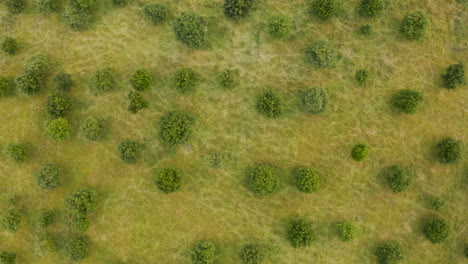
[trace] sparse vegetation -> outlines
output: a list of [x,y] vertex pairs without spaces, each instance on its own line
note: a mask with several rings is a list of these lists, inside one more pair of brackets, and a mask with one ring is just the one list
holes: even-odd
[[74,217],[71,224],[72,224],[72,229],[76,232],[80,233],[84,233],[89,229],[90,225],[90,223],[86,216],[80,215]]
[[267,165],[262,165],[252,169],[248,174],[248,186],[251,191],[255,194],[261,196],[266,196],[270,195],[274,193],[278,190],[279,186],[279,180],[278,173],[275,168]]
[[309,45],[305,50],[306,61],[311,64],[318,68],[329,68],[335,65],[338,57],[338,53],[336,51],[334,46],[330,42],[323,40],[319,40]]
[[287,232],[287,237],[292,247],[298,248],[299,247],[305,247],[310,246],[315,239],[315,233],[313,232],[311,223],[308,222],[302,219],[294,219],[289,222]]
[[397,165],[396,165],[389,167],[386,178],[389,185],[395,193],[397,193],[405,191],[410,185],[413,181],[415,177],[415,173],[411,170],[407,168]]
[[86,139],[91,141],[95,141],[103,139],[104,135],[104,126],[103,122],[99,119],[91,117],[89,117],[83,121],[81,128],[81,132],[82,134]]
[[16,254],[4,251],[0,251],[0,263],[3,264],[14,264],[16,259]]
[[39,0],[38,3],[39,10],[44,13],[50,13],[58,11],[59,7],[59,0]]
[[324,88],[320,87],[313,87],[311,88],[310,88],[302,94],[302,102],[306,110],[311,113],[316,114],[321,114],[325,112],[326,112],[328,105],[328,94],[326,90]]
[[234,71],[227,69],[219,73],[218,78],[219,83],[223,89],[232,89],[235,85]]
[[443,164],[450,164],[457,163],[461,158],[461,143],[455,139],[451,137],[449,137],[442,140],[438,143],[436,147],[437,151],[437,157],[439,162]]
[[359,27],[359,33],[364,36],[372,36],[373,34],[373,29],[372,25],[368,24],[364,24]]
[[362,86],[365,84],[369,77],[369,71],[368,71],[364,69],[359,69],[361,70],[356,71],[355,78],[358,84]]
[[43,228],[46,228],[50,226],[54,221],[55,215],[53,211],[42,211],[38,218],[38,225]]

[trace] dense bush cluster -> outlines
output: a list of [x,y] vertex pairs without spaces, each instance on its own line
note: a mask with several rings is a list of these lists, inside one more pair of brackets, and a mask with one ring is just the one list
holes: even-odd
[[180,188],[181,183],[181,179],[176,170],[171,168],[167,168],[162,170],[158,173],[156,177],[155,182],[159,189],[165,193],[170,193],[176,191]]
[[76,232],[80,233],[84,233],[89,229],[90,225],[90,223],[86,216],[82,215],[77,215],[79,216],[74,217],[71,224],[72,224],[72,229]]
[[97,70],[93,75],[90,80],[90,88],[97,94],[99,94],[110,91],[115,87],[114,75],[113,71],[109,68],[104,68]]
[[85,258],[89,255],[88,246],[88,242],[86,238],[82,237],[75,237],[68,240],[65,246],[65,251],[68,257],[71,261],[77,261],[81,260]]
[[7,252],[5,251],[0,251],[0,263],[3,264],[15,264],[16,254]]
[[248,173],[247,181],[249,189],[254,193],[260,196],[265,196],[270,195],[274,193],[278,190],[279,186],[279,180],[278,173],[276,169],[270,166],[266,165],[262,165],[254,168]]
[[6,96],[10,94],[12,89],[10,82],[5,78],[1,76],[0,77],[0,97],[2,97]]
[[312,87],[306,91],[302,94],[301,99],[302,103],[307,111],[314,114],[321,114],[325,112],[326,112],[328,104],[328,94],[326,90],[324,88],[320,87]]
[[419,40],[423,38],[425,34],[429,21],[425,14],[421,11],[415,11],[405,16],[402,23],[400,28],[400,32],[406,39],[411,40]]
[[278,15],[273,17],[272,17],[269,22],[269,32],[273,37],[280,38],[284,38],[289,36],[290,32],[290,23],[289,18],[283,15]]
[[69,0],[68,4],[66,5],[64,13],[64,17],[68,24],[71,29],[76,30],[85,30],[89,28],[94,18],[93,16],[94,6],[96,2],[95,0]]
[[38,3],[39,10],[44,13],[50,13],[58,11],[59,7],[59,0],[39,0]]
[[267,117],[272,118],[276,118],[281,116],[282,115],[284,106],[283,105],[283,101],[279,95],[275,92],[270,90],[262,93],[261,95],[257,97],[256,108],[257,112]]
[[461,85],[465,83],[465,70],[464,65],[463,63],[460,63],[456,64],[451,64],[445,71],[442,75],[443,83],[444,88],[449,89],[455,89],[457,85]]
[[357,71],[355,75],[355,78],[358,84],[362,86],[363,85],[365,84],[369,77],[369,71],[368,71],[364,69],[361,69]]
[[3,216],[2,220],[2,224],[3,228],[7,230],[12,232],[16,232],[19,228],[23,214],[15,207],[11,207],[6,210],[6,211]]
[[17,51],[18,47],[18,43],[16,39],[11,37],[5,37],[1,45],[1,48],[3,52],[9,55],[15,55]]
[[375,17],[381,14],[381,13],[384,8],[384,1],[382,0],[362,0],[360,5],[359,8],[359,14],[364,17]]
[[84,120],[81,126],[81,132],[84,137],[88,140],[92,141],[96,141],[102,139],[104,136],[104,127],[103,122],[99,119],[91,117],[88,117],[88,118]]
[[199,242],[195,247],[191,255],[192,263],[193,264],[213,264],[216,256],[216,245],[211,242]]
[[442,140],[436,145],[437,157],[440,163],[445,164],[449,164],[458,162],[461,158],[461,143],[455,139],[451,137],[449,137]]
[[151,74],[148,70],[143,69],[139,69],[134,73],[130,79],[130,82],[133,88],[138,91],[144,91],[149,89],[149,88],[152,84],[153,78]]
[[56,92],[48,96],[46,106],[46,111],[48,115],[52,118],[56,118],[63,117],[68,111],[71,105],[69,97],[60,92]]
[[445,220],[439,218],[436,218],[429,220],[426,224],[423,230],[423,232],[427,239],[431,241],[433,243],[440,243],[446,240],[448,237],[450,233],[450,228],[448,224]]
[[359,27],[359,33],[364,36],[371,36],[373,33],[373,29],[372,25],[368,24],[364,24]]
[[45,79],[47,76],[49,68],[49,65],[45,56],[41,55],[34,55],[26,64],[24,73],[20,75],[16,78],[16,84],[20,91],[28,95],[37,93],[44,88],[45,84]]
[[236,20],[247,16],[252,8],[255,0],[225,0],[224,7],[224,14],[228,17]]
[[24,144],[18,143],[13,143],[7,145],[4,151],[7,156],[13,160],[17,162],[23,162],[27,159],[29,150],[28,146]]
[[59,171],[53,164],[46,164],[37,172],[35,176],[37,184],[43,189],[49,189],[49,190],[57,188],[60,184],[61,183],[61,179]]
[[54,220],[55,215],[53,211],[42,211],[38,218],[38,225],[43,228],[49,227],[53,222]]
[[357,230],[356,226],[352,223],[341,223],[337,225],[337,229],[339,237],[342,241],[346,241],[347,242],[351,241],[355,239],[357,235]]
[[18,14],[22,12],[23,12],[27,5],[27,0],[6,0],[4,1],[8,11],[13,14]]
[[205,42],[207,33],[207,24],[204,18],[200,16],[190,13],[184,13],[179,17],[178,17],[174,23],[174,31],[177,38],[189,47],[195,49],[201,48]]
[[52,139],[56,140],[61,141],[67,140],[71,138],[72,129],[67,119],[63,118],[59,118],[48,121],[46,124],[46,132],[48,136]]
[[173,146],[187,142],[188,139],[192,133],[192,126],[194,119],[187,114],[182,112],[173,111],[167,113],[161,117],[160,122],[160,130],[159,135],[162,142]]
[[145,100],[143,98],[139,93],[134,91],[130,91],[128,95],[129,103],[128,108],[127,106],[128,111],[135,114],[139,111],[143,109],[148,107],[148,102]]
[[318,68],[328,68],[333,66],[336,62],[338,58],[338,54],[336,51],[334,46],[329,42],[325,40],[319,40],[309,45],[305,50],[305,57],[307,62],[313,65]]
[[239,256],[243,264],[261,264],[264,258],[264,255],[260,246],[253,244],[248,244],[244,245],[239,254]]
[[152,4],[147,4],[143,9],[143,14],[146,20],[150,21],[153,25],[157,25],[160,24],[164,22],[168,16],[168,11],[167,7],[161,4],[157,3],[150,3]]
[[132,163],[136,163],[138,158],[139,158],[141,150],[141,144],[138,142],[130,140],[126,140],[121,142],[118,144],[118,149],[120,158],[126,163],[130,164]]
[[408,114],[414,114],[423,100],[423,95],[421,92],[414,90],[408,89],[404,89],[395,94],[392,99],[392,104],[397,111]]
[[291,245],[296,248],[309,246],[315,238],[315,233],[313,232],[311,223],[308,222],[302,219],[295,219],[290,221],[288,225],[287,232],[287,237]]
[[327,20],[334,16],[337,11],[338,7],[338,4],[336,0],[315,0],[311,2],[310,12],[314,15],[323,20]]
[[369,152],[369,146],[366,144],[361,143],[356,145],[355,145],[352,150],[351,153],[352,158],[356,161],[360,161],[364,160],[367,156]]
[[235,85],[235,75],[234,71],[229,69],[224,69],[226,70],[221,71],[218,76],[218,81],[221,87],[225,89],[232,89]]
[[401,192],[407,189],[414,179],[415,177],[415,172],[410,169],[402,167],[398,165],[394,165],[389,168],[386,177],[389,185],[395,193]]
[[96,208],[97,204],[97,192],[93,190],[89,189],[85,189],[87,190],[83,190],[77,191],[69,195],[66,199],[66,204],[70,210],[71,210],[83,215],[86,215]]
[[396,264],[400,262],[403,258],[403,252],[401,247],[398,243],[391,241],[385,241],[387,242],[383,242],[376,247],[374,254],[377,258],[379,264]]
[[310,167],[305,167],[303,168],[299,168],[296,172],[296,176],[295,183],[297,188],[301,191],[307,193],[311,193],[318,190],[319,189],[321,185],[322,173],[318,170],[314,168]]
[[64,72],[57,74],[54,79],[54,81],[56,85],[57,90],[64,92],[66,92],[70,91],[71,87],[73,84],[71,77],[71,74],[63,73]]

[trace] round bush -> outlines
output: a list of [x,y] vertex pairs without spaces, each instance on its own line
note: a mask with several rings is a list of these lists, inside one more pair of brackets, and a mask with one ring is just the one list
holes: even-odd
[[312,225],[308,222],[304,220],[300,219],[297,219],[290,221],[287,231],[287,237],[291,245],[292,246],[296,248],[310,246],[311,242],[315,239],[315,235],[312,229]]
[[54,81],[58,90],[63,92],[67,92],[71,90],[70,89],[73,83],[71,78],[71,74],[64,73],[62,72],[55,76]]
[[364,160],[367,156],[369,152],[369,148],[367,144],[365,144],[361,143],[354,146],[351,152],[351,154],[352,158],[356,161],[360,161]]
[[43,89],[45,85],[43,80],[31,74],[24,73],[20,75],[15,79],[15,81],[17,86],[19,90],[25,94],[29,95],[34,94],[38,92]]
[[375,17],[381,14],[381,13],[384,8],[384,4],[383,0],[362,0],[359,9],[359,14],[363,17]]
[[355,78],[358,84],[362,86],[363,85],[365,84],[369,77],[369,72],[367,70],[363,69],[359,70],[358,70],[355,75]]
[[432,200],[430,205],[431,209],[438,211],[439,211],[444,207],[446,202],[442,199],[438,197],[437,197]]
[[66,204],[70,210],[74,211],[83,215],[86,215],[97,207],[97,192],[93,190],[81,190],[73,193],[69,195],[66,199]]
[[59,92],[57,92],[48,96],[46,106],[46,111],[48,115],[52,118],[56,118],[63,117],[68,111],[70,107],[70,99],[65,95]]
[[8,144],[5,150],[5,153],[8,157],[17,162],[24,162],[27,158],[29,150],[28,146],[24,144],[18,143],[16,144]]
[[52,139],[56,140],[61,141],[67,140],[71,138],[72,129],[67,119],[63,118],[59,118],[48,121],[46,125],[46,132],[48,136]]
[[191,255],[192,263],[195,264],[210,264],[214,263],[215,258],[216,254],[216,246],[211,242],[199,242],[195,247]]
[[264,258],[264,255],[261,249],[258,245],[251,244],[247,244],[242,248],[239,254],[239,256],[243,264],[261,264]]
[[53,211],[43,211],[39,216],[38,221],[38,225],[43,228],[49,227],[53,222],[54,221],[54,217],[55,215]]
[[161,142],[171,145],[176,145],[186,143],[192,133],[192,129],[191,127],[193,123],[193,118],[187,114],[182,112],[173,111],[167,113],[161,117],[160,122],[160,130],[159,134]]
[[414,90],[409,89],[405,89],[400,91],[393,96],[392,103],[395,109],[402,113],[411,114],[415,113],[419,106],[423,100],[423,95],[421,92]]
[[176,191],[180,188],[181,183],[181,179],[176,170],[171,168],[168,168],[161,170],[158,174],[155,180],[155,182],[159,189],[165,193],[170,193]]
[[288,36],[290,32],[290,24],[289,19],[285,16],[280,15],[274,17],[270,19],[269,24],[269,32],[273,37],[280,38],[284,38]]
[[395,193],[401,192],[407,189],[412,182],[415,176],[415,173],[411,170],[407,168],[402,167],[398,165],[394,165],[389,168],[386,178],[389,185]]
[[341,223],[337,225],[337,229],[339,237],[342,241],[348,242],[353,240],[356,238],[357,234],[357,230],[356,226],[352,223]]
[[5,0],[5,4],[7,8],[8,11],[13,14],[18,14],[22,12],[23,12],[27,5],[27,0]]
[[254,193],[260,196],[266,196],[270,195],[274,193],[278,190],[279,186],[279,178],[276,169],[270,166],[266,165],[262,165],[254,168],[248,173],[248,178],[247,180],[249,189]]
[[135,114],[141,110],[148,107],[148,102],[145,100],[143,98],[139,93],[134,91],[130,91],[128,95],[129,103],[128,108],[127,106],[128,111],[134,114]]
[[143,12],[144,18],[153,24],[153,25],[157,25],[163,23],[166,19],[168,16],[168,11],[167,7],[161,4],[157,3],[152,3],[154,4],[148,4],[144,7]]
[[444,164],[448,164],[457,163],[461,158],[461,143],[455,139],[450,137],[449,137],[440,141],[436,146],[437,152],[437,156],[440,163]]
[[5,37],[5,38],[1,45],[2,51],[9,55],[15,55],[17,51],[18,47],[18,44],[16,39],[9,37]]
[[90,117],[89,117],[83,121],[81,128],[81,132],[86,139],[92,141],[96,141],[102,139],[104,136],[104,126],[102,121],[96,118]]
[[176,19],[174,26],[174,31],[176,35],[177,39],[181,41],[189,47],[194,49],[201,48],[204,43],[206,39],[207,25],[205,20],[203,17],[190,13],[185,13]]
[[334,0],[315,0],[311,2],[311,4],[310,11],[312,15],[314,15],[323,20],[327,20],[334,16],[338,8],[338,3]]
[[283,112],[283,102],[282,100],[276,92],[270,91],[266,91],[261,94],[261,95],[257,97],[256,108],[257,112],[269,118],[277,118],[281,116]]
[[47,164],[41,168],[36,174],[35,176],[37,184],[43,189],[53,189],[57,188],[60,184],[61,183],[61,179],[59,171],[53,164]]
[[93,14],[91,8],[84,8],[80,5],[74,1],[70,1],[66,6],[63,15],[68,25],[72,30],[79,31],[85,30],[90,27],[93,20]]
[[17,77],[16,80],[17,87],[24,93],[29,95],[34,94],[43,89],[45,85],[45,79],[48,73],[49,67],[46,56],[40,55],[34,55],[26,64],[24,73]]
[[119,7],[124,7],[128,4],[128,0],[114,0],[112,1],[114,5],[114,6]]
[[193,70],[189,68],[182,68],[184,69],[179,69],[175,74],[174,78],[175,82],[175,86],[176,90],[183,94],[186,93],[194,91],[195,88],[197,84],[197,75],[194,70]]
[[9,207],[3,216],[2,223],[3,226],[7,231],[16,232],[19,228],[23,214],[15,207]]
[[90,227],[90,223],[86,216],[80,215],[74,218],[72,222],[72,226],[73,230],[79,233],[85,233],[89,228]]
[[89,255],[88,248],[88,241],[83,237],[76,237],[68,240],[65,246],[65,251],[68,257],[71,261],[77,261],[81,260],[85,258]]
[[296,187],[301,191],[307,193],[311,193],[318,190],[319,189],[321,185],[322,173],[318,170],[314,168],[310,167],[308,168],[301,168],[297,170],[296,175],[295,184],[296,182]]
[[139,158],[141,150],[141,144],[135,141],[130,140],[126,140],[118,144],[118,149],[120,158],[126,163],[130,164],[135,163],[136,163],[138,158]]
[[9,82],[6,78],[0,76],[0,97],[6,96],[10,94],[11,92],[12,88]]
[[151,85],[152,85],[153,78],[150,72],[144,69],[139,69],[134,73],[130,79],[130,82],[133,88],[138,91],[143,91],[148,90]]
[[227,89],[232,89],[235,85],[235,81],[234,76],[235,74],[233,70],[225,69],[227,70],[222,71],[218,76],[218,81],[222,88]]
[[328,94],[324,88],[320,87],[312,87],[302,94],[302,102],[306,110],[311,113],[316,114],[321,114],[325,112],[326,112],[328,105]]
[[39,10],[44,13],[50,13],[58,11],[59,7],[59,0],[39,0],[38,3]]
[[249,13],[252,7],[255,0],[225,0],[224,7],[224,14],[228,17],[236,20],[247,16]]
[[7,252],[5,251],[0,251],[0,263],[5,264],[15,264],[16,254]]
[[377,258],[379,264],[396,264],[400,262],[403,258],[402,248],[401,247],[398,243],[392,241],[388,241],[382,243],[376,247],[374,254]]
[[465,72],[464,65],[463,63],[460,63],[456,64],[451,64],[445,71],[442,75],[443,83],[443,87],[447,89],[455,89],[457,85],[461,85],[465,83]]
[[450,228],[448,224],[445,220],[437,218],[435,218],[427,222],[423,230],[423,232],[427,239],[431,241],[433,243],[440,243],[446,240],[448,237],[450,233]]
[[318,68],[329,68],[333,66],[337,61],[338,55],[334,47],[330,42],[324,40],[320,40],[311,44],[307,47],[305,51],[306,61],[311,64]]
[[90,88],[97,94],[99,94],[110,91],[115,87],[114,75],[112,70],[109,68],[103,68],[96,71],[91,78],[90,83]]
[[425,34],[429,21],[425,14],[421,11],[416,11],[406,15],[402,23],[400,28],[400,32],[406,39],[411,40],[419,40],[423,38]]
[[373,30],[372,25],[368,24],[364,24],[359,27],[359,33],[364,36],[371,36],[373,34]]

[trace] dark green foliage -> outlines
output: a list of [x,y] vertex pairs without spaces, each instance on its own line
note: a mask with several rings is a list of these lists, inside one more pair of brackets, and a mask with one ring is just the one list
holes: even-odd
[[231,89],[235,86],[234,71],[227,69],[223,71],[218,75],[218,81],[222,88],[227,89]]
[[154,4],[148,4],[144,7],[143,12],[144,18],[153,24],[153,25],[157,25],[163,23],[166,19],[168,16],[168,11],[167,7],[161,4],[157,3],[152,3]]
[[54,220],[55,215],[53,211],[43,211],[39,216],[38,221],[38,225],[43,228],[49,227],[52,224]]
[[61,141],[67,140],[71,138],[72,129],[67,119],[63,118],[59,118],[48,121],[46,125],[46,132],[48,136],[52,139],[56,140]]
[[68,111],[70,107],[70,99],[65,95],[59,92],[57,92],[48,96],[46,106],[46,111],[48,115],[52,118],[56,118],[63,117]]
[[261,249],[258,245],[252,244],[247,244],[242,248],[239,254],[240,259],[241,259],[243,264],[261,264],[264,258],[264,255]]
[[148,102],[145,100],[143,98],[139,93],[134,91],[130,91],[129,95],[128,93],[129,104],[127,108],[130,112],[135,114],[139,111],[143,109],[148,107]]
[[310,11],[312,15],[314,15],[323,20],[327,20],[334,16],[338,8],[338,3],[334,0],[313,0],[311,3]]
[[93,75],[90,80],[90,87],[96,94],[100,94],[111,90],[115,87],[114,75],[113,71],[109,68],[104,68],[97,70]]
[[19,228],[23,214],[15,207],[11,207],[6,210],[6,211],[3,216],[2,221],[3,228],[7,230],[12,232],[16,232]]
[[400,32],[406,39],[411,40],[419,40],[423,38],[425,34],[429,21],[425,14],[421,11],[416,11],[406,15],[402,23],[400,28]]
[[283,108],[284,108],[282,99],[279,96],[276,92],[270,91],[266,91],[261,94],[261,95],[257,97],[256,108],[257,112],[266,116],[267,117],[272,118],[276,118],[281,116],[283,112]]
[[133,88],[138,91],[143,91],[148,90],[151,85],[152,85],[153,78],[150,72],[144,69],[139,69],[134,73],[130,79],[130,82]]
[[6,96],[10,94],[12,89],[10,82],[5,78],[0,76],[0,97]]
[[49,65],[46,56],[40,54],[34,56],[29,60],[28,61],[25,66],[25,73],[27,73],[38,77],[43,79],[47,76],[49,68]]
[[93,190],[89,189],[87,190],[83,190],[77,191],[69,195],[66,199],[66,203],[69,209],[83,215],[86,215],[96,208],[97,204],[97,192]]
[[58,11],[59,5],[59,0],[39,0],[38,2],[38,6],[40,11],[46,13],[50,13]]
[[396,264],[400,262],[403,258],[403,254],[401,246],[397,243],[392,241],[388,241],[382,243],[376,247],[374,254],[377,258],[379,264]]
[[269,22],[269,33],[273,36],[277,38],[284,38],[290,35],[290,23],[288,17],[282,15],[278,15],[271,18]]
[[178,17],[174,23],[174,31],[176,35],[177,39],[181,41],[188,46],[193,49],[201,48],[205,41],[206,40],[207,24],[204,18],[200,16],[190,13],[184,13],[179,17]]
[[247,181],[249,189],[254,193],[260,196],[266,196],[270,195],[274,193],[278,190],[279,186],[279,180],[278,173],[275,168],[267,165],[263,165],[253,168],[248,174]]
[[16,254],[7,252],[5,251],[0,251],[0,264],[15,264]]
[[216,246],[211,242],[199,242],[195,247],[191,254],[192,264],[210,264],[214,263],[215,258],[216,254]]
[[40,55],[34,55],[26,64],[24,73],[16,78],[16,83],[19,89],[25,94],[31,95],[36,93],[43,89],[45,85],[45,79],[47,76],[49,67],[46,56]]
[[78,1],[83,1],[81,0],[70,0],[68,4],[66,5],[64,13],[64,17],[69,27],[73,30],[80,31],[88,29],[90,27],[93,20],[92,4],[90,5],[84,2],[82,3],[86,6],[81,5]]
[[224,7],[224,14],[228,17],[236,20],[247,16],[249,13],[252,7],[255,0],[225,0]]
[[90,225],[90,221],[85,217],[87,216],[79,215],[75,217],[74,217],[71,224],[74,231],[80,233],[84,233],[89,229]]
[[18,143],[11,143],[13,144],[8,144],[4,152],[8,157],[17,162],[23,162],[27,159],[29,150],[28,146],[24,144]]
[[296,177],[295,182],[297,188],[301,191],[307,193],[311,193],[318,190],[319,189],[321,185],[322,173],[316,169],[311,167],[305,167],[303,168],[299,168],[296,173]]
[[369,148],[367,144],[360,143],[360,144],[355,145],[352,150],[351,153],[352,158],[356,161],[360,161],[364,160],[367,156],[369,152]]
[[328,94],[326,90],[324,88],[320,87],[312,87],[302,94],[302,95],[301,99],[304,106],[307,111],[314,114],[321,114],[325,112],[326,112],[328,105]]
[[71,74],[63,73],[64,72],[60,73],[55,76],[54,81],[58,90],[63,92],[67,92],[71,90],[70,89],[73,83],[71,78]]
[[448,224],[445,220],[439,218],[436,218],[429,220],[426,224],[423,230],[423,233],[426,237],[429,240],[433,243],[440,243],[446,240],[448,237],[450,233],[450,228]]
[[191,125],[192,125],[194,120],[188,114],[181,112],[173,111],[167,113],[161,117],[160,122],[160,130],[159,134],[161,142],[171,145],[176,145],[181,144],[186,142],[192,133]]
[[443,164],[450,164],[457,163],[461,158],[461,151],[462,153],[461,145],[460,141],[457,140],[451,137],[449,137],[442,140],[436,145],[437,157],[439,162]]
[[23,12],[27,5],[27,0],[4,0],[5,4],[9,12],[13,14],[18,14],[22,12]]
[[457,85],[461,85],[465,83],[465,72],[464,65],[463,63],[460,63],[456,64],[451,64],[445,71],[442,75],[443,83],[443,87],[447,89],[455,89]]
[[171,168],[168,168],[161,170],[158,174],[155,180],[155,182],[159,189],[165,193],[170,193],[176,191],[180,188],[181,183],[181,179],[176,170]]
[[305,51],[306,61],[311,64],[318,68],[329,68],[333,66],[336,62],[338,57],[338,53],[336,51],[334,46],[329,42],[324,40],[320,40],[311,44],[307,47]]
[[17,86],[19,90],[25,94],[31,95],[36,93],[43,89],[45,85],[43,80],[40,78],[31,74],[29,74],[23,73],[17,77],[15,81]]
[[468,259],[468,246],[466,246],[465,249],[464,253],[465,252],[466,259],[467,257]]
[[2,51],[9,55],[15,55],[17,51],[18,47],[17,39],[9,37],[5,37],[5,38],[2,43],[1,47]]
[[383,0],[362,0],[359,9],[359,14],[364,17],[375,17],[381,14],[381,13],[384,8],[384,4]]
[[114,0],[112,1],[114,5],[114,6],[119,7],[124,7],[128,4],[128,0]]
[[61,179],[59,171],[53,164],[46,164],[37,172],[35,176],[37,184],[43,189],[49,189],[49,190],[57,188],[60,184],[61,183]]
[[197,75],[194,70],[193,70],[189,68],[184,68],[177,70],[174,77],[175,83],[175,88],[181,93],[186,93],[190,92],[194,90],[197,84]]
[[287,237],[291,245],[296,248],[310,246],[311,242],[315,239],[315,233],[313,232],[311,223],[308,222],[302,219],[294,219],[288,224],[287,233]]
[[369,77],[369,71],[368,71],[364,69],[361,69],[357,71],[355,75],[355,78],[358,84],[362,86],[363,85],[365,84]]
[[81,132],[86,139],[92,141],[96,141],[102,139],[104,136],[104,126],[102,121],[96,118],[90,117],[89,117],[83,121],[81,128]]
[[356,226],[352,223],[341,223],[337,225],[337,229],[339,237],[342,241],[346,241],[347,242],[351,241],[355,239],[357,235],[357,230]]
[[387,173],[387,174],[386,178],[389,185],[395,193],[401,192],[407,189],[414,179],[415,175],[415,173],[411,170],[407,168],[402,167],[398,165],[393,165],[395,166],[390,167]]
[[423,100],[423,95],[421,92],[414,90],[408,89],[404,89],[395,94],[392,99],[392,105],[400,112],[408,114],[414,114]]
[[126,163],[130,164],[132,163],[136,163],[138,158],[139,158],[141,150],[141,144],[138,142],[130,140],[125,140],[118,144],[118,149],[120,158]]
[[88,240],[83,237],[76,237],[68,240],[65,246],[65,251],[68,257],[71,261],[77,261],[81,260],[85,258],[89,255],[88,248]]
[[364,36],[371,36],[373,33],[373,29],[372,25],[368,24],[364,24],[359,27],[359,33]]

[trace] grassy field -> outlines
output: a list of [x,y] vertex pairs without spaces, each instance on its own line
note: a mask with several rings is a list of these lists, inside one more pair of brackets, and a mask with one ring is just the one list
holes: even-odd
[[[35,96],[26,96],[17,91],[11,96],[0,99],[0,148],[11,142],[26,142],[32,146],[32,154],[26,163],[18,164],[0,154],[0,212],[8,208],[11,197],[16,196],[24,216],[18,233],[0,231],[0,250],[18,253],[17,264],[69,263],[60,251],[44,255],[37,250],[37,241],[43,234],[36,226],[35,220],[42,209],[63,210],[65,196],[85,186],[97,189],[99,196],[98,208],[90,215],[91,227],[86,234],[90,241],[90,256],[79,263],[190,263],[190,250],[198,240],[214,241],[219,249],[217,263],[240,263],[238,253],[243,243],[258,243],[268,248],[265,263],[377,263],[371,249],[379,240],[394,239],[401,243],[405,254],[402,263],[449,264],[467,263],[464,250],[468,242],[468,165],[466,157],[454,165],[439,165],[431,153],[434,145],[447,135],[468,143],[468,91],[465,86],[450,91],[442,88],[440,75],[447,66],[458,61],[468,61],[467,2],[451,0],[397,0],[389,2],[381,18],[364,20],[356,14],[357,0],[343,1],[339,15],[328,23],[317,21],[307,13],[308,0],[262,0],[248,18],[235,22],[224,18],[222,0],[161,0],[170,10],[170,20],[159,26],[152,26],[141,17],[141,4],[149,1],[134,1],[120,10],[101,0],[97,18],[90,30],[76,32],[69,29],[59,14],[41,15],[31,3],[23,14],[13,16],[0,4],[0,37],[13,36],[19,40],[20,48],[16,56],[0,56],[0,75],[13,78],[22,72],[25,63],[33,54],[42,53],[48,55],[51,65],[48,90],[54,86],[52,76],[61,71],[72,73],[75,84],[71,91],[73,110],[67,115],[74,129],[71,141],[58,142],[47,138],[44,131],[47,90]],[[158,141],[158,125],[161,115],[170,110],[185,110],[195,115],[194,132],[189,142],[172,151]],[[208,22],[208,41],[203,48],[194,51],[175,39],[172,23],[175,17],[189,10],[205,17]],[[244,185],[246,171],[257,164],[271,164],[281,169],[281,189],[271,197],[260,198],[251,193]],[[149,101],[149,107],[134,115],[127,111],[128,78],[138,68],[146,68],[154,74],[155,82],[150,90],[141,94]],[[303,51],[310,42],[324,38],[333,43],[341,55],[337,65],[330,69],[319,70],[303,62]],[[291,247],[285,237],[287,221],[296,215],[311,220],[318,237],[310,247],[297,249]],[[428,34],[423,41],[405,41],[398,34],[400,22],[406,13],[418,9],[424,10],[430,19]],[[292,183],[291,169],[300,166],[314,166],[325,174],[323,189],[311,194],[299,193]],[[394,194],[382,178],[382,169],[393,164],[401,164],[416,170],[417,178],[406,192]],[[423,105],[413,116],[396,113],[388,103],[393,93],[406,87],[421,91],[425,94]],[[306,88],[319,85],[325,87],[330,95],[330,107],[324,115],[307,114],[302,108],[298,94]],[[282,96],[286,104],[285,114],[277,119],[268,119],[255,112],[255,98],[264,89],[273,89]],[[440,244],[432,244],[421,233],[421,220],[430,215],[438,215],[449,221],[452,231],[448,240]],[[87,87],[92,72],[101,67],[110,67],[116,72],[117,88],[112,92],[96,96]],[[32,174],[45,163],[54,163],[62,170],[63,184],[55,190],[45,191],[37,187]],[[154,173],[165,166],[180,169],[183,178],[181,190],[167,196],[154,185]],[[105,140],[94,142],[86,141],[79,133],[79,123],[89,115],[104,118],[110,130]],[[202,77],[195,93],[181,95],[173,87],[172,75],[180,67],[193,67]],[[292,36],[285,40],[275,40],[267,32],[267,20],[275,14],[287,14],[293,22]],[[124,164],[118,155],[117,144],[126,138],[144,142],[142,157],[137,164]],[[340,242],[334,227],[338,221],[354,221],[359,229],[359,237],[351,243]],[[238,84],[231,92],[220,88],[216,80],[217,73],[224,68],[233,68],[239,71]],[[350,158],[350,149],[359,141],[370,144],[370,156],[361,163]],[[371,81],[363,87],[356,84],[353,73],[361,67],[371,71]],[[59,212],[59,220],[47,231],[53,235],[66,235],[69,231]],[[216,151],[229,156],[218,170],[210,166],[210,155]],[[359,24],[373,24],[375,33],[370,39],[356,33]],[[447,204],[439,213],[430,209],[430,199],[440,196]]]

